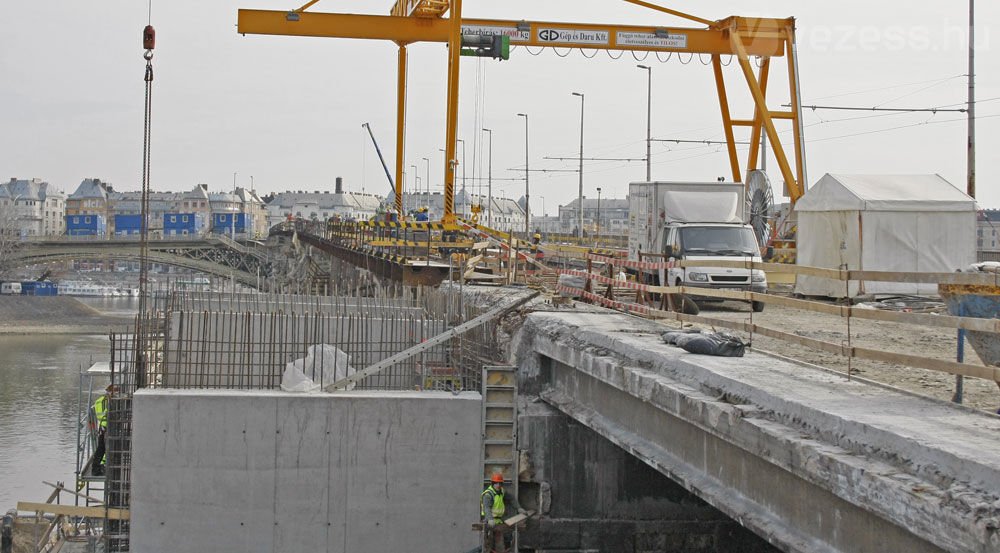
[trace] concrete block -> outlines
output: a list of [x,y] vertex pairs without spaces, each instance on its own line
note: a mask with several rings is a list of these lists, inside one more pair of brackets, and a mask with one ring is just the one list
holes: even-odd
[[417,552],[468,551],[478,543],[478,536],[468,528],[478,520],[477,498],[480,485],[480,396],[474,393],[408,392],[354,392],[304,395],[270,391],[140,390],[134,400],[132,507],[132,547],[143,552],[207,551],[282,552],[321,551],[355,553],[378,551],[410,551]]

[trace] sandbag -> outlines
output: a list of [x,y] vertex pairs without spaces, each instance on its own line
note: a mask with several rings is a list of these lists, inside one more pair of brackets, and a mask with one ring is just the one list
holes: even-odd
[[728,357],[743,357],[745,352],[746,344],[737,336],[727,333],[696,334],[691,335],[676,345],[686,351],[697,354]]
[[686,342],[689,338],[702,332],[700,329],[685,329],[681,330],[675,330],[666,332],[660,336],[666,344],[673,345],[680,345],[681,342]]

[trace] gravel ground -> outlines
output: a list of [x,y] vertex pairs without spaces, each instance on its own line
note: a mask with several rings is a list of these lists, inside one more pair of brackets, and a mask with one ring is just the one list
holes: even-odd
[[[953,330],[896,323],[851,319],[852,345],[945,360],[956,360],[957,332]],[[847,341],[847,320],[835,316],[778,306],[768,305],[763,313],[751,313],[749,305],[737,302],[701,303],[702,315],[708,317],[747,322],[752,318],[754,324],[838,344]],[[855,359],[851,361],[852,373],[873,381],[892,385],[915,393],[943,400],[952,400],[956,378],[950,374],[881,362]],[[832,369],[847,375],[848,358],[763,336],[753,336],[753,346],[761,350],[775,353]],[[996,383],[974,378],[964,378],[964,403],[970,407],[996,412],[1000,402],[1000,392]],[[970,345],[966,343],[966,362],[982,364]],[[668,326],[677,327],[680,323],[668,322]],[[747,333],[737,333],[748,339]]]

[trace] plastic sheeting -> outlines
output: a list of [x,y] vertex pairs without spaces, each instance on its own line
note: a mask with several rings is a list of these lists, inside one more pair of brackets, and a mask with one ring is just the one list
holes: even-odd
[[[950,272],[967,266],[975,260],[976,213],[974,201],[938,175],[896,176],[843,176],[825,175],[797,205],[798,218],[797,261],[799,265],[838,269],[905,272]],[[845,282],[801,275],[796,278],[796,293],[809,296],[846,297],[879,294],[936,295],[936,285],[864,281]]]

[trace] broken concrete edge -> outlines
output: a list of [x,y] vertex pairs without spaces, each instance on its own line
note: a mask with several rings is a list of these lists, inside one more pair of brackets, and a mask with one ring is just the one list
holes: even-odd
[[[653,342],[637,347],[624,338],[557,321],[543,314],[528,318],[516,345],[523,356],[530,341],[530,349],[545,349],[541,345],[567,352],[567,358],[556,360],[585,371],[598,379],[680,416],[700,420],[704,429],[717,434],[720,419],[736,423],[737,430],[723,437],[750,452],[762,439],[780,449],[797,448],[801,463],[770,458],[771,462],[845,500],[862,506],[951,551],[969,551],[988,541],[996,525],[1000,504],[993,493],[958,485],[942,488],[924,478],[888,461],[885,448],[878,448],[875,453],[865,449],[854,450],[824,439],[824,432],[809,423],[826,415],[815,411],[806,417],[787,415],[804,408],[793,401],[738,389],[733,393],[724,381],[708,386],[702,382],[691,382],[697,389],[668,378],[690,368],[690,377],[703,378],[698,367],[682,361],[681,367],[669,369],[662,366],[664,351],[656,328],[635,328],[641,320],[620,326],[630,338],[645,331]],[[915,495],[920,495],[928,507],[917,510],[892,507],[910,504]],[[849,445],[871,446],[848,440]],[[764,524],[760,530],[765,537],[768,533]],[[742,405],[729,404],[737,397]],[[972,535],[977,543],[968,543]]]
[[[580,328],[574,334],[574,339],[583,340],[585,336],[587,346],[613,350],[635,365],[655,371],[725,399],[729,403],[754,405],[766,416],[815,435],[820,439],[840,446],[849,451],[879,458],[891,464],[904,467],[907,471],[930,481],[943,488],[965,484],[984,490],[994,490],[1000,468],[1000,461],[988,455],[977,458],[961,457],[948,450],[946,444],[929,443],[921,435],[903,436],[887,431],[876,424],[841,415],[835,416],[809,405],[802,399],[752,386],[714,369],[730,362],[726,359],[687,354],[677,349],[665,345],[656,337],[638,340],[636,334],[654,334],[659,330],[647,321],[629,317],[614,335],[591,328]],[[951,404],[909,394],[901,403],[907,407],[925,402],[946,410],[967,415],[978,426],[988,425],[993,430],[1000,431],[1000,421],[995,416],[977,411],[956,408]],[[833,374],[823,371],[823,386],[832,390],[855,391],[866,385],[860,381],[847,382]],[[784,368],[797,375],[809,375],[786,363],[763,359],[751,353],[742,362],[759,364],[769,361],[768,371],[779,372]],[[954,475],[963,475],[960,481]]]

